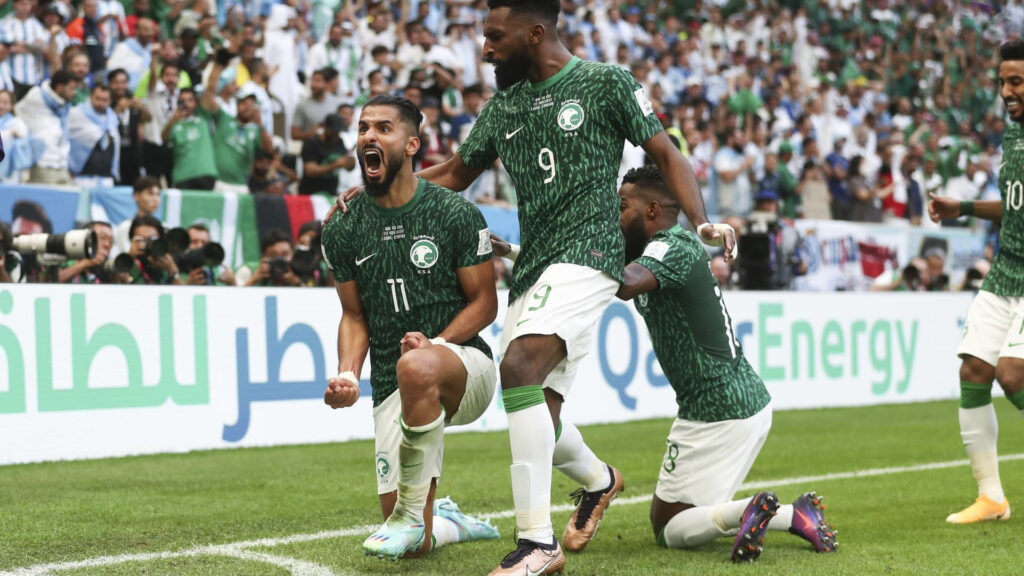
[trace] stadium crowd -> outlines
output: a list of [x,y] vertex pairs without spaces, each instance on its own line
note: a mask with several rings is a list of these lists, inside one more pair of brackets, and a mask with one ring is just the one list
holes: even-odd
[[[436,165],[457,150],[495,86],[492,68],[481,61],[484,0],[402,0],[395,2],[320,0],[173,0],[0,0],[0,133],[8,156],[0,165],[0,182],[120,184],[178,188],[260,194],[335,193],[361,181],[353,150],[360,105],[378,93],[399,93],[420,106],[425,114],[418,168]],[[999,44],[1024,29],[1024,8],[1017,3],[897,2],[890,0],[679,0],[645,1],[561,0],[560,35],[579,58],[609,62],[630,70],[644,87],[661,122],[695,169],[708,209],[742,231],[752,211],[777,213],[782,229],[799,217],[936,227],[924,213],[929,193],[969,200],[998,198],[997,179],[1005,114],[994,83]],[[474,202],[516,205],[515,188],[499,164],[463,193]],[[619,175],[645,163],[643,148],[626,146]],[[943,225],[966,226],[964,218]]]

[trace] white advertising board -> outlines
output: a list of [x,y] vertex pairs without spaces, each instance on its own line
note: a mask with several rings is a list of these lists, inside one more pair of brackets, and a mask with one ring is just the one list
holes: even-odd
[[[327,376],[336,372],[336,338],[340,306],[331,289],[290,289],[99,286],[8,285],[0,289],[0,464],[249,446],[339,441],[372,437],[368,361],[363,376],[364,395],[352,409],[332,410],[321,402]],[[778,408],[858,405],[956,397],[958,361],[955,356],[962,319],[970,303],[970,294],[822,294],[729,292],[725,298],[747,358],[763,376]],[[676,399],[654,356],[646,328],[630,303],[612,302],[598,325],[592,353],[584,362],[562,416],[579,424],[674,416]],[[464,430],[495,430],[507,426],[498,396],[482,418]],[[497,354],[504,305],[496,321],[483,335]]]

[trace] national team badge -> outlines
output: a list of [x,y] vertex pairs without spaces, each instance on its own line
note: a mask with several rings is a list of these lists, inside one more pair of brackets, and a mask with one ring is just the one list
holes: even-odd
[[387,478],[390,472],[391,468],[390,464],[386,457],[378,455],[376,466],[378,477],[383,480]]
[[566,102],[560,109],[557,116],[557,122],[560,128],[566,131],[572,131],[578,129],[583,123],[585,116],[583,108],[576,102]]
[[427,269],[432,267],[437,261],[439,252],[435,244],[430,239],[420,239],[413,244],[410,253],[411,260],[416,267],[423,269]]
[[641,294],[636,297],[637,303],[641,308],[647,308],[648,298],[647,294]]

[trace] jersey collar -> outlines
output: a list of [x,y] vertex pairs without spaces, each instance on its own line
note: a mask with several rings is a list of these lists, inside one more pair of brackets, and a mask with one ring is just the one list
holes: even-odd
[[552,76],[538,83],[531,83],[531,89],[534,91],[540,91],[546,89],[560,80],[567,74],[581,63],[581,59],[573,55],[569,61],[565,66]]
[[413,197],[406,203],[400,206],[393,208],[387,208],[379,206],[371,197],[370,202],[370,209],[383,216],[394,217],[400,216],[407,213],[416,207],[424,195],[423,191],[426,185],[426,180],[423,178],[418,178],[418,183]]

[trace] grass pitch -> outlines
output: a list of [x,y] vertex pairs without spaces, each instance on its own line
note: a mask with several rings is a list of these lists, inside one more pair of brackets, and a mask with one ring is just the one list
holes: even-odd
[[[372,442],[199,452],[187,454],[0,467],[0,573],[82,575],[216,575],[487,574],[514,545],[507,432],[447,435],[444,478],[438,493],[451,495],[467,513],[493,513],[503,539],[444,547],[422,560],[392,562],[362,556],[360,542],[381,519],[375,489]],[[977,494],[973,476],[963,460],[954,401],[860,408],[777,412],[770,437],[738,497],[772,485],[784,504],[808,489],[824,494],[828,518],[839,531],[840,551],[830,555],[813,554],[808,543],[786,533],[769,532],[762,557],[754,566],[729,563],[731,540],[726,537],[691,552],[656,548],[648,521],[648,497],[653,491],[670,421],[664,420],[582,427],[583,435],[599,456],[621,469],[628,485],[621,504],[609,509],[597,538],[583,554],[568,556],[567,575],[617,574],[1012,574],[1021,572],[1018,548],[1022,519],[968,526],[947,525],[944,516],[969,504]],[[996,403],[1001,423],[1001,474],[1012,506],[1024,511],[1024,460],[1012,456],[1024,453],[1020,414],[1001,398]],[[552,504],[565,504],[575,486],[555,471]],[[571,512],[563,509],[552,515],[559,537]]]

